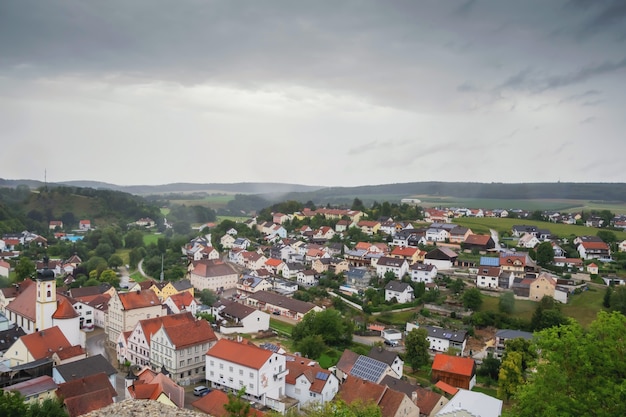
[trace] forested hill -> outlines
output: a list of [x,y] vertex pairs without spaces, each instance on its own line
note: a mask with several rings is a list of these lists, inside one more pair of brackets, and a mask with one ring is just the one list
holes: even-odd
[[301,201],[310,200],[316,202],[338,201],[342,196],[348,199],[355,196],[366,198],[370,196],[394,196],[406,198],[424,196],[448,196],[460,198],[493,199],[563,199],[626,202],[626,183],[521,183],[517,184],[497,183],[424,182],[416,182],[414,183],[407,183],[351,187],[333,187],[310,192],[288,194],[283,198]]
[[66,229],[78,228],[78,222],[82,219],[88,219],[95,225],[116,223],[122,225],[144,217],[149,217],[157,221],[162,219],[159,208],[147,202],[142,198],[131,194],[110,190],[98,190],[89,188],[69,187],[44,187],[34,190],[25,185],[21,185],[16,188],[0,188],[0,233],[18,232],[24,230],[44,234],[48,233],[48,225],[51,220],[62,220]]

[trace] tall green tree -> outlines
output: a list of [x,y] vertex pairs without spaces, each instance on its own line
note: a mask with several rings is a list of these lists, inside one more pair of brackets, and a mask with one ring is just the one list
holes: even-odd
[[520,386],[515,393],[515,402],[509,415],[517,417],[544,417],[586,416],[609,417],[626,415],[626,338],[626,317],[620,313],[601,311],[586,330],[576,321],[557,328],[549,328],[540,332],[536,337],[536,348],[540,355],[526,383]]
[[340,312],[332,308],[328,308],[321,312],[309,312],[303,318],[292,330],[292,339],[297,343],[308,336],[315,335],[321,335],[326,345],[339,348],[344,348],[350,345],[354,329],[354,324],[352,320],[343,317]]
[[498,386],[497,393],[498,397],[505,400],[509,400],[517,390],[524,382],[522,364],[522,355],[518,352],[512,352],[505,357],[501,364],[498,376]]
[[568,319],[561,313],[560,304],[552,297],[548,296],[544,296],[539,302],[531,320],[531,328],[534,332],[543,329],[568,323]]
[[35,402],[31,403],[25,416],[28,417],[66,417],[68,415],[63,407],[63,403],[58,399],[52,399],[48,398],[41,402]]
[[418,328],[410,331],[407,335],[405,341],[405,361],[412,367],[414,371],[429,363],[430,359],[429,350],[430,345],[427,339],[428,333],[426,329],[422,328]]
[[473,310],[478,310],[482,304],[483,301],[481,292],[476,288],[470,288],[463,293],[462,298],[463,307]]
[[610,296],[610,306],[611,310],[620,312],[626,315],[626,286],[619,286],[614,288]]
[[500,295],[499,300],[498,307],[500,312],[507,314],[512,314],[514,310],[515,302],[515,298],[513,292],[506,292]]
[[236,394],[228,393],[228,403],[224,404],[224,408],[227,412],[229,417],[246,417],[251,415],[251,407],[250,402],[245,400],[243,397],[246,390],[243,386]]
[[26,413],[28,408],[23,398],[18,392],[0,390],[0,416],[7,417],[23,417]]
[[25,257],[20,257],[15,267],[15,271],[18,279],[20,282],[26,278],[34,276],[36,270],[35,265],[33,261]]
[[538,264],[545,267],[550,264],[554,261],[554,251],[551,242],[546,241],[541,243],[535,248],[536,254],[536,260]]

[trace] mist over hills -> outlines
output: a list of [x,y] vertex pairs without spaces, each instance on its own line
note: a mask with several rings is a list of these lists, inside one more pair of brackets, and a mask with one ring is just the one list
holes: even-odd
[[[81,180],[46,184],[50,186],[69,186],[120,191],[140,196],[153,195],[164,195],[173,193],[240,194],[251,194],[260,195],[269,200],[281,200],[313,201],[318,204],[324,203],[346,203],[357,197],[369,200],[375,199],[380,200],[406,198],[425,196],[450,196],[460,198],[523,199],[560,199],[587,200],[611,202],[626,202],[626,183],[485,183],[463,182],[418,182],[345,187],[329,187],[279,183],[248,182],[244,183],[175,183],[160,185],[141,185],[121,186],[103,182]],[[32,188],[44,187],[44,182],[26,179],[22,180],[0,179],[0,187],[9,187],[14,188],[20,185],[26,185]]]

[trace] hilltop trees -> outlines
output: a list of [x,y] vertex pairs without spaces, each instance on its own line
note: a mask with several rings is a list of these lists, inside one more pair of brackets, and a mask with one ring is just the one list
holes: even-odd
[[574,322],[558,327],[554,327],[541,331],[536,337],[536,351],[540,352],[539,359],[534,362],[535,370],[529,375],[527,383],[520,385],[513,395],[517,401],[509,414],[514,417],[569,416],[596,416],[605,417],[626,415],[626,403],[624,395],[626,372],[626,317],[618,312],[609,313],[600,311],[594,322],[585,331],[580,324]]

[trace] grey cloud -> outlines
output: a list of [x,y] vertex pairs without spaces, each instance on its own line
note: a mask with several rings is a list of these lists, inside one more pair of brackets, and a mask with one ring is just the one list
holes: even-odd
[[588,90],[584,92],[583,93],[573,94],[566,97],[560,100],[560,103],[570,102],[573,101],[577,101],[600,95],[601,93],[600,91],[596,90]]
[[457,91],[462,92],[471,92],[478,91],[478,89],[472,82],[468,81],[464,81],[463,83],[459,84],[456,88]]
[[567,3],[568,8],[576,10],[577,9],[585,13],[582,22],[579,27],[577,34],[580,39],[591,36],[610,31],[615,31],[615,40],[623,41],[626,34],[626,27],[624,23],[626,20],[626,3],[622,0],[573,0]]
[[590,124],[596,121],[596,117],[590,116],[592,117],[588,117],[580,121],[579,124]]
[[477,0],[468,0],[455,9],[454,13],[461,16],[467,16],[472,10],[475,6],[477,2]]

